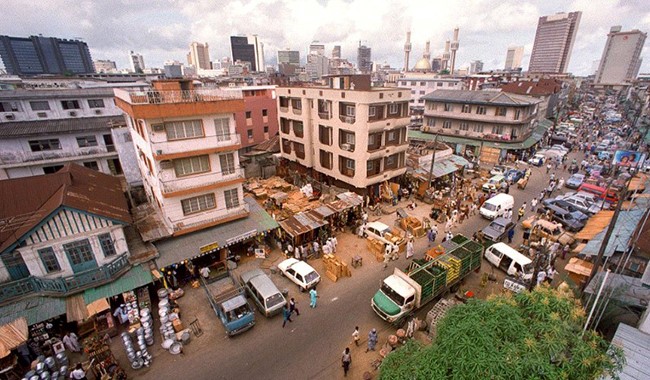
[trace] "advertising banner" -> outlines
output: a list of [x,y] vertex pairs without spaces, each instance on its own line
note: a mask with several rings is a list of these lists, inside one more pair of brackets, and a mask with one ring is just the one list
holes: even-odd
[[612,164],[618,166],[636,168],[643,160],[643,154],[639,152],[631,151],[616,151],[613,160]]

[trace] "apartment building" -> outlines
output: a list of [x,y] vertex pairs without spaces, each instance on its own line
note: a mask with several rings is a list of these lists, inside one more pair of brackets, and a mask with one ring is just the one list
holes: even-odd
[[138,163],[147,196],[159,215],[169,235],[178,236],[245,217],[249,214],[248,207],[243,200],[242,184],[244,179],[237,152],[242,146],[240,137],[236,132],[234,114],[244,111],[244,100],[240,89],[194,88],[192,80],[162,80],[153,82],[153,88],[142,91],[115,89],[115,99],[117,106],[125,112],[138,159]]
[[[530,147],[542,137],[537,134],[533,135],[537,127],[538,104],[542,101],[532,97],[489,91],[438,90],[424,96],[425,105],[423,126],[421,130],[425,133],[438,135],[438,141],[449,143],[453,145],[460,145],[456,151],[460,153],[465,146],[481,147],[484,145],[498,148],[500,155],[509,150],[514,151]],[[477,149],[476,154],[479,154],[481,149]]]
[[408,89],[397,88],[371,87],[369,75],[326,76],[327,85],[311,87],[281,87],[277,88],[281,142],[281,156],[301,168],[308,168],[317,176],[323,180],[331,181],[340,186],[354,189],[358,192],[376,194],[380,183],[403,174],[406,170],[405,155],[408,146],[407,135],[410,95]]
[[435,74],[428,75],[423,73],[406,73],[403,77],[399,79],[398,84],[400,87],[410,89],[410,110],[412,115],[420,116],[419,119],[421,119],[422,111],[424,108],[424,101],[423,97],[427,94],[439,89],[449,89],[460,90],[465,89],[465,85],[462,79],[458,78],[443,77]]
[[0,91],[0,116],[3,126],[0,130],[0,179],[14,178],[53,173],[60,169],[67,163],[72,162],[107,174],[120,175],[124,173],[123,167],[130,167],[134,159],[127,156],[120,157],[118,153],[118,144],[127,145],[131,142],[118,137],[120,128],[125,126],[121,110],[115,106],[112,88],[75,88],[23,89]]
[[235,113],[236,133],[241,136],[241,153],[250,152],[254,146],[268,140],[277,134],[279,129],[277,112],[276,86],[251,86],[241,87],[244,103],[244,110]]

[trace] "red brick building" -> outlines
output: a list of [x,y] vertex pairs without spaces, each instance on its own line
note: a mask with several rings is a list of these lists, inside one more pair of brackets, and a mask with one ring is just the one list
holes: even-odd
[[278,133],[278,119],[276,99],[276,86],[251,86],[242,88],[244,100],[244,111],[235,112],[236,131],[241,137],[241,153],[245,153],[251,151],[252,147],[270,139]]

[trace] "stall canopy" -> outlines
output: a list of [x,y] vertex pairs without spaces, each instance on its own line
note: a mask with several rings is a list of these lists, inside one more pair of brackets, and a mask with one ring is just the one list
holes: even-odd
[[602,210],[591,217],[587,222],[584,228],[574,236],[578,241],[583,240],[589,240],[594,238],[598,234],[604,230],[609,224],[613,217],[614,211],[606,210]]
[[269,231],[278,227],[278,223],[251,197],[245,197],[244,201],[249,205],[249,216],[230,222],[189,234],[160,241],[154,243],[160,254],[156,262],[160,268],[192,258],[204,253],[206,247],[213,247],[213,249],[220,249]]
[[359,206],[363,204],[363,198],[359,195],[353,192],[346,192],[342,193],[336,195],[337,198],[345,202],[350,206],[348,207],[354,207]]
[[66,316],[68,322],[73,322],[75,321],[80,322],[86,319],[90,316],[88,311],[82,294],[76,294],[76,295],[66,298]]
[[[611,256],[616,252],[622,252],[626,250],[639,222],[645,211],[644,209],[632,209],[634,210],[620,212],[612,233],[604,252],[605,257]],[[588,256],[597,255],[603,242],[606,231],[603,230],[588,241],[580,253]]]
[[28,327],[26,318],[22,317],[0,326],[0,358],[4,358],[10,354],[11,350],[17,347],[28,339]]
[[322,219],[318,213],[313,210],[298,213],[291,217],[284,220],[279,223],[281,228],[288,234],[294,238],[328,224],[327,222]]
[[[433,178],[439,178],[454,172],[468,165],[470,163],[464,158],[453,154],[440,160],[437,159],[434,164],[433,171]],[[412,170],[415,175],[423,180],[428,180],[431,167],[431,160],[423,160],[419,167]]]
[[105,298],[101,298],[91,303],[86,306],[87,308],[88,314],[91,316],[98,314],[102,312],[110,309],[110,306],[107,299]]
[[147,285],[153,281],[152,276],[150,271],[145,267],[141,265],[137,265],[132,267],[129,271],[116,280],[101,286],[86,290],[83,294],[83,298],[86,305],[89,305],[98,300],[107,298]]
[[23,316],[29,325],[35,324],[52,318],[57,317],[66,313],[66,305],[65,298],[60,298],[40,296],[38,297],[32,297],[22,300],[0,307],[0,324],[5,324]]

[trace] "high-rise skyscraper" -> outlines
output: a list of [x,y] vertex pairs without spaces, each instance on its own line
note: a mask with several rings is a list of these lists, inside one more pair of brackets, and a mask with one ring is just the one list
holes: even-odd
[[212,69],[212,67],[209,55],[209,48],[208,43],[203,44],[196,42],[192,42],[190,45],[190,50],[188,54],[188,64],[194,66],[198,69],[203,69],[207,70]]
[[476,74],[482,72],[483,70],[484,63],[480,60],[477,60],[470,62],[470,74]]
[[309,46],[309,50],[308,54],[324,55],[325,51],[325,45],[321,44],[317,41],[313,41]]
[[507,53],[505,66],[504,70],[515,70],[521,68],[521,63],[523,56],[524,46],[514,46],[508,48]]
[[332,50],[332,59],[341,59],[341,46],[339,45],[335,45]]
[[231,36],[231,49],[233,62],[240,61],[250,63],[252,72],[257,72],[264,71],[265,68],[263,48],[263,44],[259,40],[257,35],[253,35],[249,36]]
[[144,60],[142,55],[134,52],[135,51],[130,51],[129,56],[129,60],[131,67],[132,72],[137,73],[142,73],[145,68]]
[[582,12],[559,13],[554,15],[540,17],[539,19],[528,71],[532,73],[566,73],[571,53],[579,25]]
[[633,80],[637,76],[640,65],[640,55],[646,39],[647,34],[638,30],[623,32],[621,26],[613,26],[610,30],[600,63],[595,78],[595,84],[610,85],[620,85]]
[[95,72],[94,65],[87,45],[84,41],[62,39],[51,37],[45,37],[38,35],[27,38],[4,36],[0,36],[0,56],[4,63],[7,74],[18,75],[60,74],[82,74]]
[[278,70],[281,74],[288,75],[293,75],[300,66],[300,55],[299,51],[295,51],[287,49],[285,50],[279,50],[277,53],[278,66]]
[[372,71],[371,48],[361,44],[359,41],[358,53],[357,58],[357,66],[358,70],[362,73],[368,73]]

